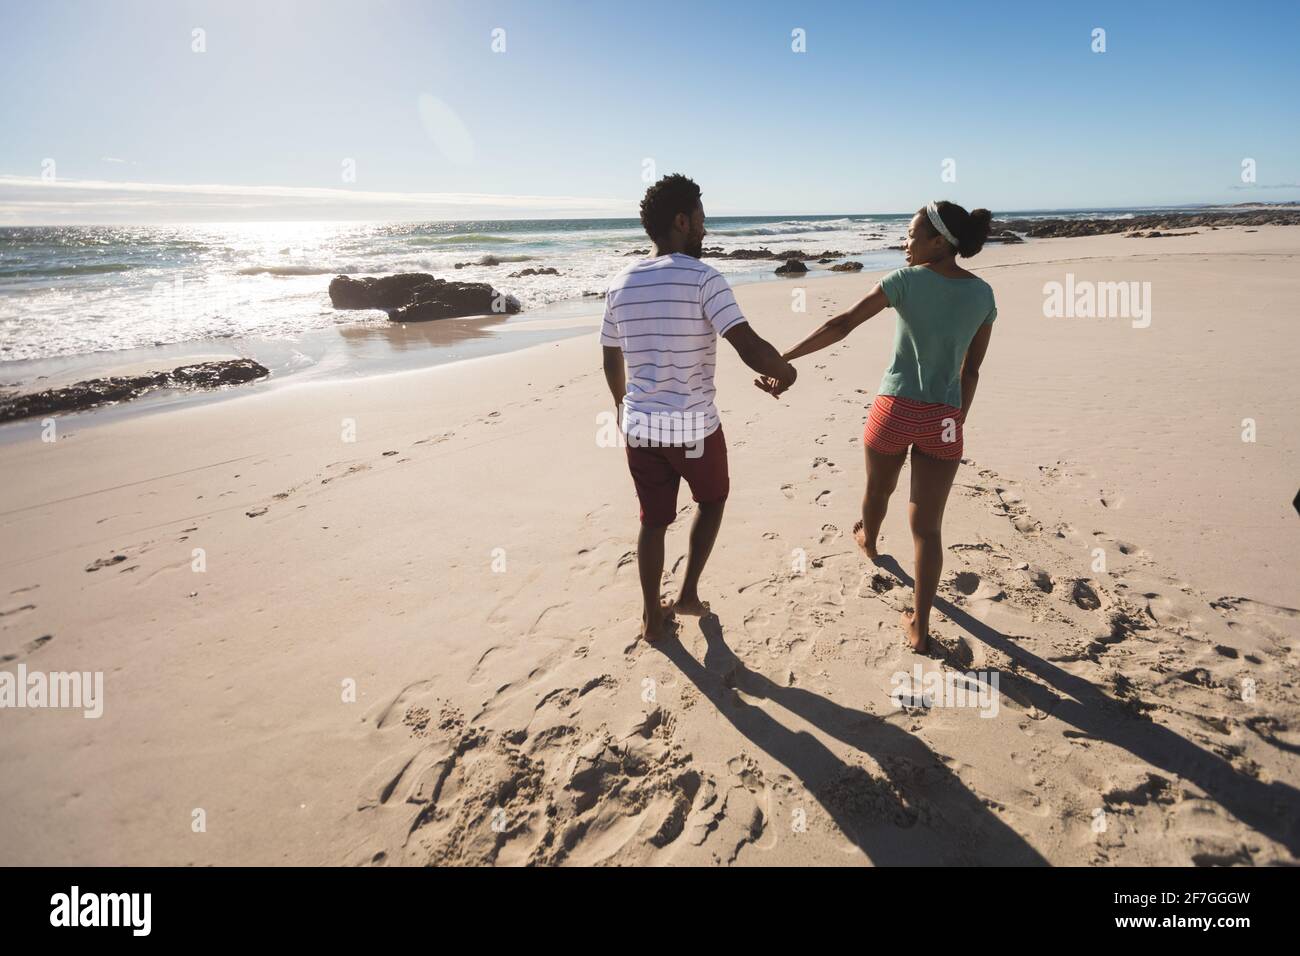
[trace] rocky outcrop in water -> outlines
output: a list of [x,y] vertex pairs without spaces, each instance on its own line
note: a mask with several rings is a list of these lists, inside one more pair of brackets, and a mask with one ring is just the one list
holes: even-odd
[[776,274],[785,275],[794,275],[807,273],[808,268],[801,260],[792,258],[787,261],[784,265],[778,266],[775,270]]
[[400,308],[411,303],[416,290],[437,280],[431,274],[419,273],[403,273],[393,275],[355,279],[347,276],[336,276],[330,283],[328,290],[333,307],[337,309],[391,309]]
[[1237,211],[1221,210],[1202,212],[1173,212],[1144,215],[1126,219],[1105,219],[1101,218],[1069,219],[1065,218],[994,220],[994,229],[1023,234],[1033,238],[1072,237],[1137,232],[1158,231],[1166,235],[1172,230],[1203,227],[1281,225],[1300,225],[1300,209],[1285,207],[1273,209],[1257,209]]
[[[809,253],[799,250],[773,251],[767,248],[726,250],[714,246],[702,248],[701,258],[721,258],[739,260],[778,260],[787,261],[795,258],[802,261],[817,260],[832,260],[859,253],[848,253],[837,250],[825,250],[819,253]],[[636,249],[623,254],[627,257],[636,256],[648,257],[651,250]]]
[[172,370],[132,376],[113,376],[83,381],[68,386],[30,393],[0,395],[0,421],[11,421],[37,416],[80,411],[104,405],[131,400],[158,388],[181,388],[193,390],[213,389],[250,382],[270,375],[267,368],[250,359],[236,359],[182,366]]
[[807,261],[814,260],[832,260],[859,253],[848,253],[838,250],[824,250],[818,253],[808,253],[801,250],[789,250],[773,251],[765,248],[757,249],[740,249],[727,252],[718,247],[706,247],[701,254],[705,258],[722,258],[742,260],[752,260],[775,259],[786,261],[793,260]]
[[498,291],[489,284],[445,280],[423,273],[404,273],[390,276],[355,278],[337,275],[330,283],[329,292],[333,307],[341,309],[381,309],[387,311],[390,320],[401,322],[423,321],[467,316],[518,313],[522,307],[515,297]]

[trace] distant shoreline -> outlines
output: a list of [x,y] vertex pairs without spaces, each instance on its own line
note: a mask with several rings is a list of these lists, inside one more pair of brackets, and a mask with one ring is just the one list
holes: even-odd
[[1300,204],[1279,204],[1264,206],[1251,204],[1246,208],[1226,210],[1222,208],[1200,212],[1181,210],[1122,218],[1018,218],[994,220],[993,228],[1007,230],[1032,238],[1054,238],[1122,233],[1138,233],[1144,230],[1161,232],[1172,229],[1211,228],[1272,225],[1300,225]]

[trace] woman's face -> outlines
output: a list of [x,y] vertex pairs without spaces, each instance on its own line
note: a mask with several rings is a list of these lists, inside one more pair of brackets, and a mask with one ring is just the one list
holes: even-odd
[[905,257],[908,265],[922,265],[939,260],[951,253],[951,247],[930,225],[927,214],[923,211],[916,214],[909,225],[905,247]]

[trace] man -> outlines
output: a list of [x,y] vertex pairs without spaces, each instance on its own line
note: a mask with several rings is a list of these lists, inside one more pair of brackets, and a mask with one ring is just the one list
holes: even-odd
[[[641,221],[653,244],[650,258],[631,265],[613,280],[608,290],[601,336],[605,375],[622,420],[628,462],[640,504],[641,525],[637,553],[644,608],[642,637],[651,642],[663,636],[667,617],[675,612],[700,616],[708,612],[698,593],[699,579],[719,531],[729,483],[725,440],[713,396],[717,335],[723,335],[750,368],[771,380],[776,395],[795,382],[796,372],[774,347],[755,333],[745,319],[724,277],[701,260],[705,218],[699,186],[683,175],[668,175],[649,188],[641,204]],[[699,508],[690,533],[689,555],[681,588],[675,602],[660,605],[665,531],[676,515],[678,488],[684,477]]]

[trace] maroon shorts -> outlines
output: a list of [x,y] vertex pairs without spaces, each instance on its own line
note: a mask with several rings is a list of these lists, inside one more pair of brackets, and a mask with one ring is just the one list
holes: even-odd
[[729,492],[729,475],[725,440],[721,425],[700,443],[681,446],[650,446],[634,447],[630,439],[627,446],[627,457],[640,505],[640,520],[644,526],[653,528],[666,527],[675,519],[680,481],[685,479],[697,504],[708,504],[725,500]]

